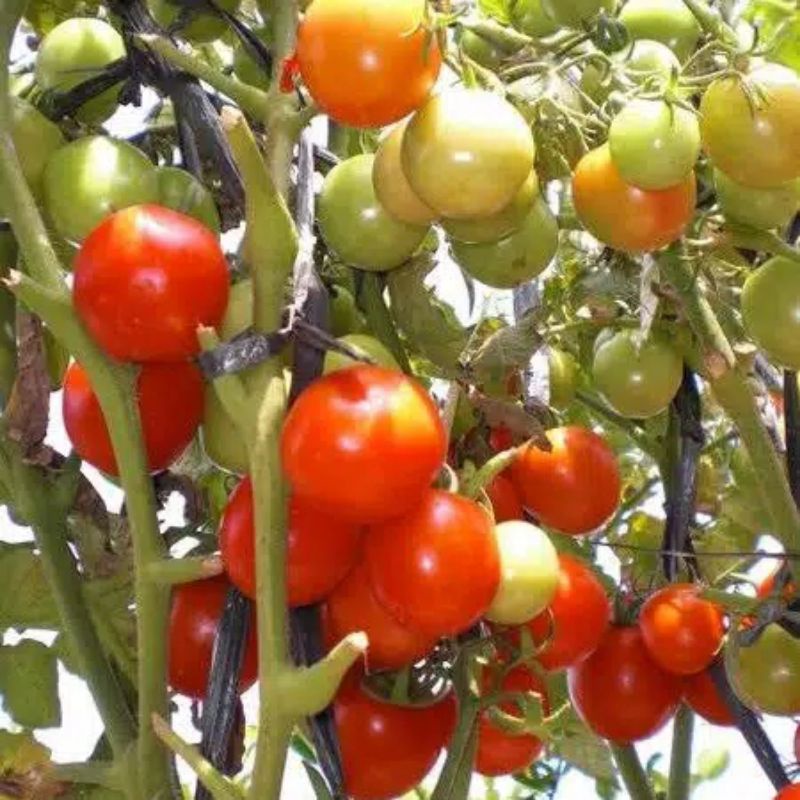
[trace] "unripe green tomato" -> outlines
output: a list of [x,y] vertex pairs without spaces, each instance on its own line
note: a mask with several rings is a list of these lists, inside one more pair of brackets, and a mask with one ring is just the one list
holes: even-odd
[[249,328],[253,325],[253,287],[252,280],[248,278],[237,282],[230,287],[228,303],[225,314],[218,330],[221,340],[228,341]]
[[162,167],[157,169],[157,174],[159,197],[159,204],[190,216],[198,220],[215,233],[220,234],[220,217],[212,194],[199,180],[190,173],[183,169],[172,167]]
[[363,332],[367,327],[363,316],[359,310],[352,294],[346,289],[337,285],[331,292],[329,308],[329,318],[331,333],[338,338],[347,334]]
[[536,39],[548,36],[556,32],[559,28],[558,23],[544,11],[542,0],[512,0],[510,8],[510,20],[513,27],[523,33]]
[[[199,44],[215,41],[223,35],[228,29],[226,21],[212,12],[192,13],[192,20],[185,28],[181,28],[178,33],[188,41]],[[178,21],[181,10],[178,4],[172,0],[148,0],[148,6],[152,15],[162,27],[169,29]],[[220,8],[231,13],[236,12],[242,0],[216,0]]]
[[489,69],[496,69],[510,53],[494,42],[469,29],[462,29],[458,40],[463,53],[479,64]]
[[12,137],[24,176],[34,194],[40,194],[45,168],[49,158],[66,143],[59,127],[44,116],[33,105],[22,99],[13,97],[11,101],[12,113]]
[[543,11],[559,25],[580,28],[602,10],[613,11],[617,0],[541,0]]
[[[339,337],[339,341],[348,346],[359,354],[370,358],[379,365],[391,369],[400,370],[400,366],[389,349],[382,344],[377,338],[366,334],[350,334]],[[324,358],[323,373],[325,374],[355,366],[359,363],[346,355],[329,349]]]
[[204,449],[209,458],[222,468],[233,473],[242,474],[248,472],[248,454],[245,442],[238,428],[224,408],[213,386],[209,385],[205,387],[204,414],[201,430]]
[[736,182],[719,170],[714,170],[714,181],[720,206],[726,217],[731,220],[760,229],[782,228],[791,221],[800,208],[800,178],[774,188],[759,189],[745,186]]
[[577,389],[579,369],[577,361],[570,353],[558,348],[550,347],[548,353],[550,405],[559,410],[567,407],[573,402]]
[[681,357],[663,337],[653,332],[642,344],[638,344],[638,333],[628,329],[619,331],[595,349],[593,367],[593,376],[596,387],[612,408],[625,417],[640,419],[652,417],[666,410],[680,387],[683,374],[683,362]]
[[532,524],[521,521],[506,521],[495,526],[495,534],[499,552],[501,576],[499,586],[485,617],[491,622],[507,625],[517,625],[525,623],[544,610],[554,597],[559,577],[559,564],[556,550],[546,533]]
[[632,39],[646,39],[662,42],[672,50],[682,63],[694,52],[701,34],[701,28],[693,14],[681,0],[629,0],[623,8],[619,16],[620,21],[625,25]]
[[58,232],[68,240],[80,242],[111,213],[130,206],[158,202],[158,178],[154,166],[142,152],[129,143],[103,136],[94,136],[79,139],[61,148],[50,159],[44,172],[44,196],[47,209]]
[[[238,40],[233,50],[233,67],[234,73],[242,82],[261,89],[265,91],[269,89],[270,83],[270,74],[253,58],[240,40]],[[268,47],[272,44],[272,33],[269,25],[254,30],[255,35]]]
[[[111,25],[99,19],[75,17],[64,21],[51,30],[42,40],[36,59],[35,72],[37,83],[45,91],[65,92],[99,74],[110,64],[126,56],[126,50],[122,37]],[[102,123],[114,113],[118,104],[119,85],[115,85],[84,104],[75,115],[79,120],[86,123]]]
[[558,224],[542,198],[537,198],[520,228],[509,236],[499,241],[479,244],[466,244],[453,239],[450,243],[453,258],[469,275],[487,285],[496,288],[512,288],[534,278],[546,268],[556,253],[558,246]]
[[692,171],[701,151],[700,128],[695,114],[679,106],[656,100],[634,99],[627,103],[612,121],[609,132],[609,146],[613,161],[625,181],[642,189],[653,190],[666,189],[681,183]]
[[326,176],[318,203],[318,220],[322,235],[328,247],[343,261],[351,266],[370,271],[387,271],[397,267],[412,256],[422,243],[428,231],[428,227],[411,225],[393,218],[383,207],[376,197],[372,180],[374,155],[360,155],[341,162]]

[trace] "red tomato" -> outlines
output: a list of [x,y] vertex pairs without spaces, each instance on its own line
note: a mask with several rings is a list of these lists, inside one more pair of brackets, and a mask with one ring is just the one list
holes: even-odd
[[486,492],[493,506],[495,521],[499,523],[504,521],[523,520],[523,509],[521,499],[515,486],[510,479],[501,474],[486,486]]
[[525,506],[541,523],[562,533],[577,535],[588,533],[596,529],[609,518],[618,506],[621,487],[619,471],[615,455],[604,439],[586,428],[573,426],[550,429],[546,435],[552,447],[550,453],[530,443],[523,448],[511,466],[511,477],[520,492]]
[[660,249],[679,238],[694,213],[696,198],[696,184],[693,172],[681,184],[662,190],[645,190],[632,186],[623,180],[612,160],[608,145],[604,145],[585,155],[575,168],[572,184],[574,205],[577,215],[588,231],[607,246],[627,252],[640,252]]
[[735,726],[735,720],[723,698],[721,697],[709,672],[705,670],[685,678],[684,686],[685,700],[692,710],[712,724],[720,726]]
[[692,584],[673,584],[652,594],[640,609],[639,624],[645,643],[652,658],[663,670],[678,675],[691,675],[706,669],[711,663],[722,644],[724,633],[723,614],[719,607],[699,597],[700,589]]
[[449,694],[445,699],[427,707],[406,707],[383,702],[373,697],[360,687],[357,677],[349,676],[342,683],[333,705],[333,710],[342,757],[342,763],[347,794],[353,800],[388,800],[404,794],[419,784],[433,767],[441,750],[447,743],[452,732],[454,698]]
[[404,517],[371,527],[366,534],[365,553],[370,582],[377,598],[400,622],[432,637],[454,635],[466,629],[480,618],[492,602],[500,581],[500,565],[498,549],[489,515],[477,504],[461,496],[439,490],[430,490],[413,510]]
[[[327,596],[352,568],[360,552],[362,529],[353,523],[340,521],[306,505],[295,497],[289,503],[287,540],[287,603],[291,607],[313,604]],[[252,598],[256,597],[255,553],[252,484],[248,476],[238,484],[229,498],[220,524],[219,541],[225,569],[231,581],[246,595]]]
[[512,432],[507,426],[501,424],[490,429],[489,438],[489,444],[493,451],[497,453],[510,449],[514,446],[514,438]]
[[436,640],[401,625],[375,598],[370,586],[366,566],[359,562],[328,597],[324,607],[324,616],[327,640],[333,645],[350,633],[361,631],[368,635],[369,645],[366,655],[366,662],[369,670],[399,669],[421,660],[435,646]]
[[315,103],[337,122],[354,127],[381,127],[404,118],[422,104],[436,81],[441,65],[441,54],[435,36],[430,36],[423,27],[425,16],[425,0],[316,0],[307,10],[298,30],[297,54],[301,75]]
[[228,303],[229,281],[228,266],[216,236],[194,218],[157,205],[140,205],[127,208],[108,217],[86,238],[75,260],[73,296],[77,312],[93,337],[108,354],[123,361],[173,361],[185,359],[199,352],[197,329],[199,325],[218,326]]
[[776,797],[775,800],[800,800],[800,782],[783,788]]
[[[773,594],[775,590],[775,582],[781,567],[780,563],[757,587],[757,594],[758,598],[766,598]],[[790,581],[784,588],[782,593],[783,599],[790,601],[798,591],[794,583]]]
[[[173,588],[171,610],[169,620],[169,651],[168,678],[170,686],[177,692],[201,700],[205,695],[218,624],[222,614],[227,593],[231,587],[224,575],[212,578],[179,585]],[[257,679],[258,658],[255,622],[253,618],[249,627],[245,653],[239,680],[239,693],[246,691]]]
[[397,371],[369,365],[361,365],[331,373],[317,380],[302,393],[287,415],[282,433],[281,448],[284,469],[295,495],[335,516],[364,523],[375,522],[402,515],[418,502],[442,466],[446,453],[446,435],[435,405],[423,388],[414,380]]
[[542,643],[550,634],[550,639],[538,657],[539,662],[547,669],[553,671],[571,667],[588,657],[598,647],[608,628],[611,617],[611,604],[602,585],[593,572],[579,560],[569,555],[559,554],[559,584],[549,609],[527,623],[535,643]]
[[570,695],[576,711],[596,734],[617,744],[627,744],[648,738],[660,730],[673,715],[681,699],[682,685],[678,678],[663,671],[650,657],[638,626],[622,627],[612,626],[598,648],[590,657],[571,669],[568,674]]
[[[523,770],[530,766],[543,752],[544,746],[540,739],[530,734],[514,735],[504,731],[491,722],[488,711],[481,711],[478,724],[478,745],[475,764],[475,769],[479,774],[490,777],[512,774]],[[541,679],[525,665],[520,665],[509,671],[501,680],[500,691],[507,692],[532,692],[542,698],[543,712],[546,717],[550,712],[545,686]],[[519,706],[511,700],[498,705],[501,710],[513,716],[520,716]],[[484,678],[486,688],[486,677],[485,673]]]
[[[137,380],[137,398],[149,470],[154,473],[165,469],[177,458],[190,443],[201,422],[203,414],[203,379],[197,367],[189,362],[151,363],[142,365]],[[107,427],[99,403],[83,367],[74,361],[66,372],[63,384],[62,411],[67,434],[75,450],[82,459],[106,473],[116,476],[118,471]]]

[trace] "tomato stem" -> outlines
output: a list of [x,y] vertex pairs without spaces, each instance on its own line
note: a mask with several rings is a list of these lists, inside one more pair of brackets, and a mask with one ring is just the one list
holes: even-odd
[[613,758],[618,768],[623,782],[631,800],[655,800],[655,796],[637,752],[633,745],[622,745],[609,743]]
[[738,38],[735,32],[722,18],[718,12],[711,9],[706,3],[701,0],[683,0],[684,4],[692,13],[702,29],[705,32],[729,45],[738,46]]
[[220,556],[210,555],[178,558],[166,558],[150,563],[146,571],[146,577],[151,581],[157,584],[168,586],[214,577],[223,573],[223,565]]
[[682,704],[678,710],[674,722],[667,800],[689,800],[691,789],[691,763],[694,722],[694,713],[688,705]]

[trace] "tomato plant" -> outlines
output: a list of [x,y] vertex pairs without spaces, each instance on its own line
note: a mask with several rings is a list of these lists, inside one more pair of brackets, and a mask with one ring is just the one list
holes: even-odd
[[57,150],[64,145],[65,140],[60,128],[45,117],[31,104],[20,98],[12,97],[12,111],[13,119],[12,136],[23,173],[35,195],[41,194],[44,172],[48,161]]
[[686,677],[684,684],[685,700],[692,710],[710,723],[720,726],[731,726],[735,725],[734,717],[724,700],[720,695],[709,672],[705,670]]
[[486,487],[486,493],[492,505],[495,521],[499,523],[516,520],[521,520],[523,516],[523,509],[520,495],[512,481],[502,474],[495,477]]
[[622,8],[619,18],[633,39],[642,39],[653,40],[663,43],[672,49],[681,61],[686,61],[696,47],[701,34],[700,26],[691,11],[683,4],[682,0],[629,0]]
[[549,387],[549,400],[552,407],[562,410],[571,404],[576,394],[578,381],[578,365],[575,359],[570,353],[551,346],[548,351]]
[[[221,37],[226,31],[228,27],[226,20],[215,13],[196,9],[191,12],[188,24],[181,25],[181,10],[180,6],[167,0],[147,0],[147,5],[157,22],[165,28],[172,29],[179,24],[179,34],[194,43],[201,44],[211,42]],[[229,13],[236,12],[242,0],[219,0],[219,7]]]
[[559,25],[577,27],[588,21],[602,9],[608,11],[613,10],[616,0],[541,0],[542,10]]
[[185,170],[172,167],[162,167],[157,170],[158,190],[158,204],[182,213],[196,219],[218,235],[220,231],[220,218],[213,196],[205,186],[196,178]]
[[[340,337],[339,341],[356,352],[373,360],[377,365],[390,369],[400,370],[400,366],[389,349],[374,337],[364,334],[352,333]],[[323,372],[327,373],[351,367],[359,363],[347,355],[330,350],[326,353]]]
[[512,0],[510,7],[510,19],[513,26],[520,31],[534,38],[542,38],[555,33],[558,29],[558,23],[545,10],[543,0]]

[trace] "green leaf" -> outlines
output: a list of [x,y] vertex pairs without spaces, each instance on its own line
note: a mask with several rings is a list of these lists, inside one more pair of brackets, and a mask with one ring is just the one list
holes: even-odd
[[610,782],[614,782],[616,773],[609,749],[605,741],[593,734],[583,725],[583,730],[576,732],[553,745],[553,749],[560,757],[583,773],[596,779]]
[[698,754],[695,762],[693,778],[696,783],[715,780],[723,775],[730,765],[730,754],[728,749],[723,744],[705,749]]
[[0,544],[0,586],[4,587],[0,595],[0,629],[11,628],[32,628],[55,629],[59,627],[59,617],[45,578],[39,559],[28,544],[23,546]]
[[332,796],[325,780],[319,771],[309,762],[305,761],[302,762],[317,800],[332,800]]
[[478,9],[488,16],[492,17],[505,24],[510,23],[510,0],[478,0]]
[[44,35],[59,23],[71,17],[84,15],[96,12],[99,3],[94,0],[30,0],[26,10],[25,17],[39,35]]
[[63,800],[125,800],[126,795],[118,791],[104,786],[85,784],[73,784],[65,795],[62,795]]
[[40,642],[32,640],[23,640],[17,645],[0,647],[0,694],[3,698],[5,709],[17,724],[30,728],[54,727],[60,724],[61,714],[58,690],[57,660],[54,652]]

